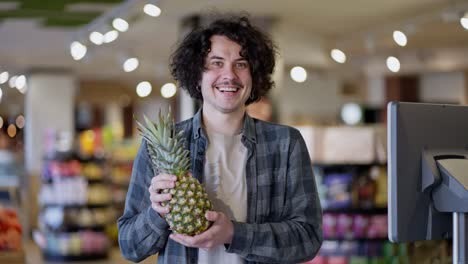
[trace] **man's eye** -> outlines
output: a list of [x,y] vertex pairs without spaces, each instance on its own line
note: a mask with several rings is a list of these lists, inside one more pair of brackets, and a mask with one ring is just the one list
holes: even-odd
[[217,66],[219,67],[223,65],[224,64],[220,61],[214,61],[213,60],[212,65]]
[[244,69],[248,67],[248,64],[245,62],[238,62],[240,63],[236,63],[236,67],[240,69]]

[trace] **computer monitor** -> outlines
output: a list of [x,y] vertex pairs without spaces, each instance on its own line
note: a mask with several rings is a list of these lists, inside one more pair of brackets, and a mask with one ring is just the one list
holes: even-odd
[[[388,106],[388,179],[389,185],[388,198],[389,239],[393,242],[405,242],[451,238],[453,233],[452,212],[466,212],[468,206],[466,180],[468,176],[468,106],[416,103],[390,102]],[[445,171],[446,161],[455,161],[460,172]],[[464,174],[459,178],[453,178],[451,174],[460,174]],[[466,215],[461,218],[466,220]]]

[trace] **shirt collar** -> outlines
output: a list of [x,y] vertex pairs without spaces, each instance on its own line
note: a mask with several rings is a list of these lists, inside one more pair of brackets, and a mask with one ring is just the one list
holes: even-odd
[[193,133],[193,137],[196,139],[197,139],[204,133],[202,127],[202,108],[200,108],[194,116],[192,120]]
[[[242,133],[245,138],[254,143],[256,143],[256,130],[254,120],[246,113],[245,115]],[[206,135],[202,125],[202,108],[200,108],[194,116],[192,121],[193,127],[193,137],[197,140],[200,136],[204,136],[206,139]]]

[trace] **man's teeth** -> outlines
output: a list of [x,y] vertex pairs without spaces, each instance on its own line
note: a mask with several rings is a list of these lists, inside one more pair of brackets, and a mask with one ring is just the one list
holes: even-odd
[[217,88],[222,92],[234,92],[238,90],[238,88],[230,87],[219,87],[221,88]]

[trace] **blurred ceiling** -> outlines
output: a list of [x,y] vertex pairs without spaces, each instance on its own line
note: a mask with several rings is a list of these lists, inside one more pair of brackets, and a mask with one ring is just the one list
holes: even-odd
[[[386,1],[364,0],[347,1],[333,0],[294,0],[290,1],[252,0],[229,1],[225,0],[169,0],[153,1],[163,10],[159,17],[146,16],[141,10],[148,0],[117,1],[113,0],[84,1],[74,0],[21,0],[14,1],[0,0],[0,70],[8,70],[12,72],[26,72],[32,69],[69,69],[86,79],[126,79],[130,80],[155,79],[162,82],[170,80],[167,67],[169,55],[182,32],[182,21],[190,16],[209,14],[215,10],[225,12],[247,11],[252,17],[269,24],[268,29],[280,47],[280,56],[286,67],[297,64],[312,68],[386,75],[385,58],[390,55],[401,57],[402,73],[418,71],[447,71],[467,68],[468,31],[461,27],[459,19],[468,9],[468,0],[398,0]],[[117,16],[128,19],[130,26],[128,31],[120,34],[114,42],[97,46],[89,42],[88,35],[93,29],[104,33],[110,29],[111,20]],[[88,51],[84,60],[74,61],[70,55],[70,43],[77,40],[87,45]],[[121,66],[122,59],[131,55],[140,59],[140,66],[135,72],[124,73]],[[339,48],[348,54],[348,62],[340,66],[329,58],[331,48]],[[409,44],[405,47],[399,47],[392,40],[393,30],[401,30],[407,33]]]

